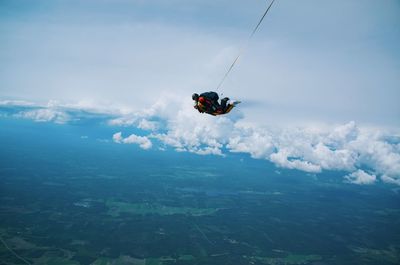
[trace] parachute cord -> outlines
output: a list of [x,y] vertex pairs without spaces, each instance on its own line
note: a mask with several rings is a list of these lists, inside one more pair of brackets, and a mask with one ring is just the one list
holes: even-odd
[[240,50],[237,56],[234,60],[233,62],[228,69],[228,71],[227,71],[218,85],[215,91],[219,91],[218,90],[222,85],[229,74],[235,65],[241,55],[242,55],[249,44],[250,41],[258,29],[275,0],[272,0],[272,1],[268,7],[267,8],[263,15],[254,29],[248,38],[245,44]]

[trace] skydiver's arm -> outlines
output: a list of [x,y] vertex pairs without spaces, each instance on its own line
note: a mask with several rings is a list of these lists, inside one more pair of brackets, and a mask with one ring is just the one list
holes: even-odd
[[196,109],[201,113],[205,112],[203,111],[201,111],[196,104],[194,107]]

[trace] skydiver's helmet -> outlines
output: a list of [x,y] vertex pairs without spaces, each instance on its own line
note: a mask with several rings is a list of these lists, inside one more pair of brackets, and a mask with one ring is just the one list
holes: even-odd
[[196,101],[198,101],[199,95],[196,93],[195,92],[192,96],[192,99]]

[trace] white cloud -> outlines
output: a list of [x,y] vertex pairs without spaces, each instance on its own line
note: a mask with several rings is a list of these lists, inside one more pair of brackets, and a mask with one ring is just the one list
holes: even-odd
[[105,105],[89,101],[81,101],[72,103],[70,102],[62,102],[55,100],[50,100],[46,102],[39,103],[35,102],[18,100],[4,100],[0,102],[0,106],[1,110],[5,111],[11,116],[18,118],[30,119],[39,122],[53,122],[61,124],[68,122],[101,117],[108,120],[111,117],[120,117],[115,119],[115,122],[107,121],[112,125],[126,125],[129,121],[128,116],[133,115],[131,110],[123,106],[109,104]]
[[386,142],[385,137],[391,135],[382,129],[366,128],[359,128],[354,121],[338,126],[299,127],[273,128],[264,127],[253,123],[245,122],[246,119],[232,120],[228,118],[232,116],[215,117],[197,114],[188,103],[183,103],[176,115],[168,117],[166,121],[168,127],[165,133],[156,133],[152,135],[165,144],[174,148],[178,151],[186,151],[201,154],[213,154],[224,155],[225,151],[247,153],[254,158],[269,160],[280,167],[294,169],[316,173],[326,170],[333,170],[353,172],[359,169],[368,168],[377,176],[381,176],[382,181],[393,183],[400,183],[400,159],[399,144]]
[[133,134],[125,138],[124,139],[121,132],[120,132],[113,134],[113,138],[114,142],[118,143],[129,144],[138,144],[140,147],[141,148],[146,150],[151,148],[152,146],[152,142],[145,136],[140,136]]
[[289,152],[286,150],[281,150],[277,152],[270,155],[270,161],[273,162],[280,167],[292,169],[295,169],[307,172],[315,172],[313,173],[321,172],[321,167],[320,165],[312,164],[311,162],[303,160],[302,156],[292,160],[289,157]]
[[[295,126],[284,126],[266,127],[256,123],[249,122],[246,117],[239,116],[240,108],[234,109],[230,115],[216,117],[199,113],[194,109],[190,100],[177,97],[162,97],[162,100],[158,100],[150,108],[117,116],[109,121],[109,125],[118,125],[133,126],[146,131],[152,131],[146,136],[140,136],[132,134],[124,139],[120,131],[112,136],[115,143],[137,144],[144,149],[150,149],[153,145],[152,139],[162,144],[158,148],[164,149],[169,146],[180,152],[190,152],[202,155],[219,155],[223,156],[230,152],[235,153],[246,153],[254,158],[267,160],[279,167],[299,170],[314,173],[330,170],[344,171],[355,173],[345,176],[348,181],[361,184],[367,181],[366,174],[374,177],[384,182],[400,185],[400,138],[398,130],[390,132],[384,129],[357,126],[353,121],[341,125]],[[37,107],[36,105],[30,108],[23,103],[25,110],[17,114],[18,117],[33,119],[39,121],[50,121],[58,123],[63,123],[75,120],[75,115],[81,109],[66,108],[64,104],[52,102],[46,106]],[[361,174],[358,170],[368,169],[369,173]]]
[[[273,144],[276,151],[270,155],[270,160],[280,166],[285,167],[298,169],[310,172],[319,172],[322,170],[353,170],[356,159],[356,154],[343,146],[344,143],[342,135],[338,136],[329,133],[330,129],[324,130],[315,130],[311,128],[290,128],[275,132],[275,138]],[[342,127],[348,127],[348,123],[347,125],[337,127],[333,129],[334,132],[342,130]],[[352,141],[349,137],[348,141]]]
[[356,171],[350,174],[345,176],[344,178],[351,183],[358,184],[373,184],[376,180],[376,176],[372,174],[369,174],[364,171],[359,169],[359,170]]
[[36,109],[27,111],[23,111],[16,114],[15,115],[15,116],[20,118],[31,119],[38,122],[54,122],[59,124],[63,124],[67,122],[71,119],[70,116],[66,113],[62,111],[61,111],[48,108],[44,109]]
[[153,131],[159,128],[159,124],[158,123],[154,121],[150,121],[146,119],[141,119],[139,122],[137,127],[143,130],[148,130]]
[[123,138],[122,136],[122,132],[117,132],[119,133],[115,133],[113,136],[113,141],[117,143],[122,143]]
[[384,182],[393,184],[400,185],[400,178],[390,177],[386,175],[383,175],[381,178]]
[[137,119],[136,115],[129,115],[131,116],[126,116],[120,117],[113,119],[109,120],[108,123],[109,125],[116,126],[130,126],[134,125],[137,121],[138,117]]
[[161,141],[165,144],[171,146],[180,151],[184,150],[195,153],[202,154],[222,154],[221,148],[227,143],[229,135],[234,128],[234,122],[225,117],[215,117],[204,114],[200,114],[194,110],[191,102],[185,101],[180,102],[181,109],[176,112],[175,117],[172,114],[167,121],[167,131],[164,133],[155,133],[153,136]]
[[15,107],[13,106],[24,107],[22,106],[32,107],[36,106],[36,104],[28,101],[20,100],[1,100],[0,102],[0,106],[6,106]]
[[248,153],[254,158],[262,158],[266,159],[273,153],[274,149],[273,138],[269,131],[258,128],[253,126],[237,123],[236,123],[228,140],[227,147],[231,152],[237,152]]

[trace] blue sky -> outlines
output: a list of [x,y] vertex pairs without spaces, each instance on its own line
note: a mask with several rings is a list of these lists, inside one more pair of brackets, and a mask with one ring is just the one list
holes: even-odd
[[[135,109],[148,107],[157,95],[165,93],[186,96],[196,91],[213,89],[236,54],[266,7],[266,1],[256,0],[246,1],[56,1],[1,1],[0,29],[2,38],[0,46],[0,87],[1,97],[40,100],[91,101],[95,104],[119,104]],[[399,127],[400,110],[397,101],[399,97],[400,55],[396,45],[400,40],[399,1],[304,1],[300,4],[293,1],[277,1],[247,50],[221,91],[230,96],[251,103],[245,111],[252,120],[272,122],[316,121],[343,122],[354,120],[365,123]],[[140,103],[134,96],[141,93]]]
[[[400,3],[396,1],[282,1],[277,0],[257,33],[220,91],[226,96],[244,101],[229,116],[217,118],[200,115],[192,109],[191,93],[214,89],[242,46],[269,2],[260,0],[242,1],[125,0],[115,1],[18,1],[2,0],[0,5],[0,98],[3,108],[18,107],[14,117],[61,123],[67,123],[81,118],[82,112],[110,117],[108,125],[143,129],[145,139],[118,133],[117,127],[113,139],[119,143],[135,143],[149,148],[148,141],[156,139],[177,150],[205,154],[223,155],[224,150],[248,153],[255,158],[269,160],[280,166],[314,172],[326,169],[348,170],[350,178],[373,181],[379,178],[400,183],[399,127],[400,123],[400,53],[396,44],[400,43]],[[372,170],[360,172],[366,165]]]

